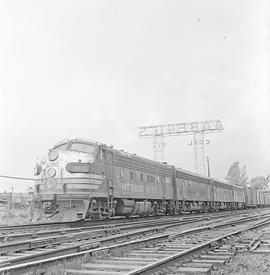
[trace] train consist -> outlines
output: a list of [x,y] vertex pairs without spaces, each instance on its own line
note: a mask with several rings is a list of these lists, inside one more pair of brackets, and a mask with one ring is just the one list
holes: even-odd
[[250,188],[245,188],[202,176],[171,165],[161,163],[144,158],[98,143],[82,139],[71,139],[56,144],[42,160],[36,164],[35,171],[37,178],[35,185],[35,197],[33,203],[32,221],[43,220],[72,221],[82,219],[104,219],[116,216],[142,216],[155,215],[178,214],[182,212],[208,211],[238,209],[249,207],[258,207],[270,205],[270,195]]

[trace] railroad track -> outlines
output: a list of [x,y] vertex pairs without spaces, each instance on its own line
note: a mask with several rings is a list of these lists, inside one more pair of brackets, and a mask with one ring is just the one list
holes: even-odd
[[91,227],[96,226],[100,228],[105,225],[109,226],[112,225],[117,226],[121,226],[126,223],[137,222],[139,223],[153,221],[162,220],[175,217],[180,218],[187,219],[200,218],[203,216],[214,216],[220,213],[227,215],[242,213],[249,213],[250,210],[245,209],[245,210],[224,211],[218,212],[192,213],[182,213],[181,215],[173,216],[159,216],[137,217],[131,217],[127,218],[123,217],[117,218],[113,218],[105,220],[82,220],[66,222],[57,222],[35,223],[30,223],[18,225],[4,225],[0,226],[0,236],[3,236],[13,234],[28,234],[35,233],[39,231],[48,230],[48,231],[59,230],[70,228],[88,227],[91,226]]
[[[62,235],[74,234],[79,233],[85,232],[89,233],[89,231],[96,231],[97,233],[110,231],[117,230],[117,228],[142,227],[160,225],[164,223],[174,223],[180,220],[177,218],[172,218],[170,219],[154,220],[138,222],[129,222],[113,224],[97,225],[93,224],[93,225],[77,227],[68,228],[56,228],[44,230],[34,230],[29,232],[19,233],[12,233],[14,232],[2,234],[0,236],[0,250],[1,248],[1,244],[10,242],[26,240],[35,239],[44,237],[52,237]],[[196,220],[199,218],[192,218],[183,220],[187,222]]]
[[[225,223],[216,214],[215,224],[210,219],[206,218],[204,226],[200,226],[194,229],[187,229],[190,225],[179,222],[171,223],[164,226],[153,227],[145,229],[139,229],[124,233],[93,239],[90,241],[82,238],[76,239],[77,243],[75,245],[72,239],[68,244],[67,239],[62,238],[66,241],[62,242],[60,240],[54,240],[54,243],[39,242],[39,246],[32,246],[29,250],[20,249],[22,253],[8,253],[1,258],[1,263],[2,267],[0,270],[1,274],[8,274],[12,271],[12,274],[30,274],[29,270],[38,265],[41,267],[41,274],[47,266],[56,261],[67,260],[76,256],[80,257],[83,255],[95,254],[132,245],[140,245],[146,243],[159,243],[169,238],[171,240],[175,239],[177,235],[181,236],[189,234],[194,234],[198,232],[213,230],[218,228],[222,228],[233,225],[236,226],[241,223],[254,221],[260,219],[264,216],[266,220],[270,220],[269,211],[258,211],[262,213],[255,216],[254,212],[251,214],[255,217],[248,216],[248,212],[242,213],[242,218],[231,216],[232,221]],[[106,260],[104,264],[100,263],[99,267],[103,265],[104,269],[103,271],[97,268],[97,274],[112,274],[110,273],[106,272]],[[89,273],[82,273],[82,270],[77,270],[78,274],[93,274],[92,272],[95,266],[92,266],[92,271],[86,270]],[[118,259],[119,264],[127,259]],[[196,226],[196,222],[198,223],[202,221],[193,221],[193,226]],[[181,231],[181,233],[175,233],[175,229]],[[139,258],[144,262],[143,259],[145,255]],[[175,227],[174,231],[172,231],[171,227]],[[121,270],[118,274],[125,272]],[[70,270],[66,272],[71,272],[75,271]],[[179,229],[182,225],[182,231]],[[84,264],[84,263],[81,267],[85,268]]]
[[[179,219],[165,219],[156,221],[142,222],[141,223],[135,222],[118,227],[105,227],[101,229],[97,229],[96,226],[88,228],[87,227],[68,229],[65,231],[53,231],[51,235],[57,234],[54,236],[46,236],[51,233],[45,231],[46,237],[38,237],[30,235],[35,238],[33,239],[14,241],[11,238],[0,244],[0,265],[4,265],[18,263],[22,263],[26,262],[30,259],[38,259],[53,255],[59,255],[65,253],[73,253],[82,251],[82,250],[97,246],[97,244],[102,245],[113,243],[116,241],[125,241],[143,234],[153,234],[164,229],[179,225],[182,227],[186,225],[187,226],[192,223],[194,225],[203,223],[201,222],[209,223],[209,217],[204,216],[202,217]],[[210,218],[218,223],[225,215],[221,213]],[[19,235],[20,239],[23,235]]]
[[[13,253],[22,251],[31,250],[48,246],[56,245],[93,239],[97,239],[111,235],[128,232],[133,230],[145,228],[154,229],[158,226],[163,226],[165,223],[167,227],[179,224],[183,225],[198,222],[206,221],[210,219],[222,219],[227,216],[232,216],[240,213],[232,213],[216,213],[215,215],[207,216],[203,215],[189,218],[187,217],[181,219],[177,218],[170,218],[138,222],[122,223],[123,224],[118,223],[114,225],[96,225],[73,228],[58,229],[54,230],[37,231],[18,234],[6,234],[0,235],[0,255],[5,256],[9,253]],[[2,261],[0,257],[0,263]]]
[[129,224],[140,224],[153,222],[154,223],[163,222],[165,223],[169,220],[176,220],[180,218],[186,221],[198,219],[202,219],[205,217],[214,217],[217,215],[225,215],[223,216],[237,215],[240,213],[249,213],[249,210],[235,210],[237,211],[194,214],[185,215],[177,216],[165,216],[149,217],[145,217],[137,218],[139,217],[127,218],[113,219],[101,221],[100,220],[90,221],[62,222],[58,222],[38,223],[18,225],[6,226],[0,226],[0,243],[2,242],[26,239],[27,238],[35,238],[44,236],[48,235],[51,236],[58,233],[65,232],[75,232],[79,230],[97,229],[101,229],[112,226],[116,227],[120,227]]
[[112,225],[134,222],[140,222],[152,220],[157,220],[162,219],[167,216],[153,216],[149,217],[140,217],[120,218],[115,218],[104,220],[82,220],[66,222],[53,222],[39,223],[41,222],[34,223],[30,223],[18,225],[4,225],[0,226],[0,235],[22,233],[29,233],[38,231],[43,230],[50,230],[71,228],[75,228],[89,226],[100,226],[109,225],[114,224]]

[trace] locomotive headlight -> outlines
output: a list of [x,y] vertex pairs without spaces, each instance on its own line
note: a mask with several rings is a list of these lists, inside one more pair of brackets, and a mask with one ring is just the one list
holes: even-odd
[[53,150],[51,150],[48,155],[49,160],[52,161],[56,160],[58,158],[58,154],[57,151]]
[[54,168],[50,168],[47,170],[47,174],[48,178],[51,178],[55,176],[56,174],[56,170]]

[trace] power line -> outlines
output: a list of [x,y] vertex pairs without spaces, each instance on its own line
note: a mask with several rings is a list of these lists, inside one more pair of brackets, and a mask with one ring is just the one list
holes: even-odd
[[26,180],[33,181],[37,179],[32,178],[20,177],[10,176],[4,175],[0,175],[0,178],[17,179],[18,180]]

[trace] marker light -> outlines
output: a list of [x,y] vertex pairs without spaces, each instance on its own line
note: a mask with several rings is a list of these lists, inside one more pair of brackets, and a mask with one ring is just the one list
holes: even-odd
[[51,150],[48,155],[49,160],[52,161],[56,160],[58,158],[58,154],[57,151],[53,150]]
[[47,170],[47,174],[48,178],[51,178],[55,176],[56,174],[56,170],[54,168],[50,168]]

